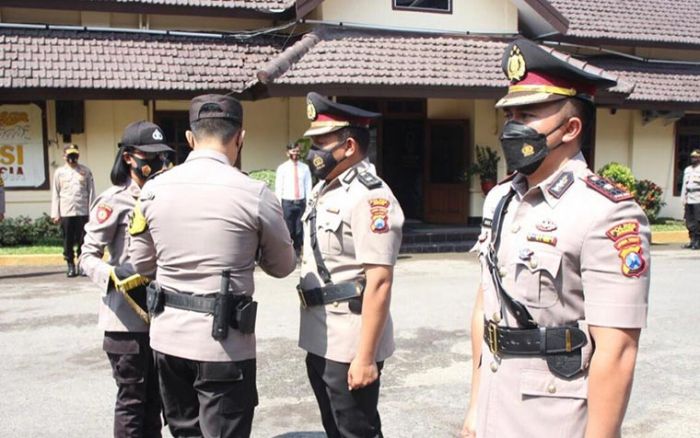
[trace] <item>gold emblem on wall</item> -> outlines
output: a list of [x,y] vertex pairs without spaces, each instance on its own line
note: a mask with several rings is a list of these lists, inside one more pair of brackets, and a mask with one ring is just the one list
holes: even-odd
[[508,60],[507,69],[507,75],[508,79],[512,82],[517,82],[521,80],[525,75],[526,71],[526,67],[525,60],[518,46],[514,45],[512,49]]

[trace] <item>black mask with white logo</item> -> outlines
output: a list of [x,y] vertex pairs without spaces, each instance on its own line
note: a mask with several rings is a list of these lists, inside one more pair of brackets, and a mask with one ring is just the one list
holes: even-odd
[[563,122],[546,134],[543,134],[519,121],[510,120],[505,123],[500,139],[506,161],[508,173],[515,171],[526,175],[530,175],[536,171],[542,163],[550,151],[560,146],[564,142],[560,142],[549,149],[547,143],[547,137],[564,125],[567,121]]

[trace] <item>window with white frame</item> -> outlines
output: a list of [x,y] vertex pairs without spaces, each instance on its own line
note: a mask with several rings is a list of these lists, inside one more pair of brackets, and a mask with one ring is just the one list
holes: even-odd
[[423,11],[427,12],[450,13],[452,12],[452,0],[392,0],[392,5],[394,9],[399,10]]

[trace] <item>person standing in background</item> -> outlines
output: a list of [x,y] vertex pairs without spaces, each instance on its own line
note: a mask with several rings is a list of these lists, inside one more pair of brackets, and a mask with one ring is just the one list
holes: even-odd
[[[84,228],[88,221],[89,209],[95,197],[95,189],[93,175],[89,168],[79,163],[79,150],[77,145],[69,144],[64,147],[64,155],[65,165],[56,169],[53,180],[52,195],[51,218],[54,223],[61,223],[64,242],[64,250],[63,254],[68,266],[67,277],[74,277],[78,275],[74,260],[75,256],[79,257],[84,236]],[[73,250],[77,246],[77,255]]]
[[690,239],[690,243],[683,247],[689,249],[696,250],[700,249],[700,149],[694,149],[690,155],[690,165],[686,167],[683,173],[683,177],[681,195],[681,201],[684,207],[684,216]]
[[0,176],[0,222],[4,220],[5,208],[5,196],[4,185],[4,181],[1,175]]
[[[166,143],[162,131],[156,124],[145,121],[131,123],[124,131],[110,176],[113,185],[98,196],[90,211],[90,219],[85,229],[85,240],[80,258],[80,266],[101,291],[98,326],[104,330],[103,348],[109,359],[118,389],[114,413],[114,436],[121,438],[161,437],[162,424],[160,419],[161,405],[157,376],[149,343],[149,318],[142,307],[145,301],[145,278],[134,274],[127,252],[129,240],[128,225],[141,188],[148,179],[166,167],[167,159],[165,154],[173,151]],[[109,261],[103,260],[106,247],[109,253]]]
[[303,242],[303,231],[301,218],[304,213],[307,199],[312,187],[311,174],[308,165],[299,161],[300,155],[300,143],[291,143],[286,146],[288,159],[277,168],[275,182],[275,192],[282,205],[285,221],[290,233],[297,258],[299,258]]

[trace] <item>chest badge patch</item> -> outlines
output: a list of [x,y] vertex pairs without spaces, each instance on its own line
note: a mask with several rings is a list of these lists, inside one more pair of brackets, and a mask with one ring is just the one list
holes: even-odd
[[370,230],[374,233],[384,233],[389,230],[388,209],[390,204],[389,200],[381,198],[377,198],[369,200],[371,220],[370,223]]
[[529,233],[527,236],[527,240],[533,242],[537,242],[542,243],[553,246],[557,246],[556,245],[558,241],[556,237],[551,235],[540,234],[534,233]]
[[101,224],[108,220],[111,215],[113,211],[112,207],[106,203],[102,203],[97,206],[96,217],[97,221]]
[[553,231],[557,229],[557,225],[550,219],[543,219],[535,225],[537,230],[544,232],[549,232]]

